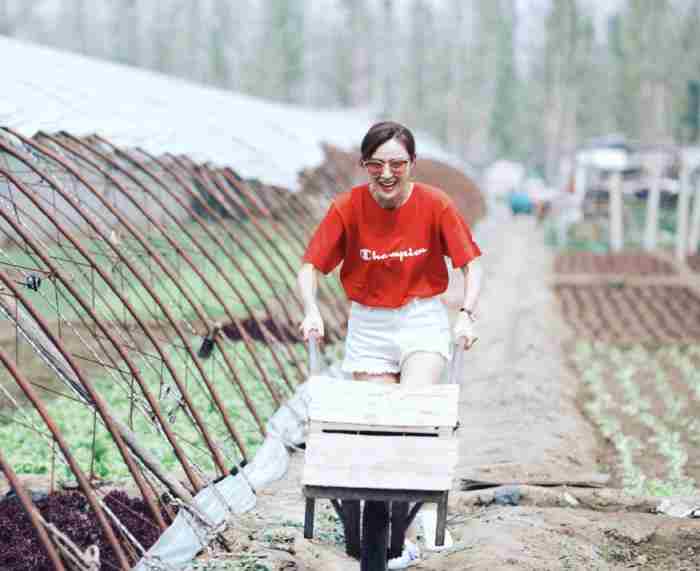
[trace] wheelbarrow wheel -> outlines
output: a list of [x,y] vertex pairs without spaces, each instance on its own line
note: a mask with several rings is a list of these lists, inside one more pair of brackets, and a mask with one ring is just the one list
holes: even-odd
[[387,502],[375,501],[365,501],[362,522],[361,570],[362,571],[387,571],[387,555],[389,532],[389,512]]

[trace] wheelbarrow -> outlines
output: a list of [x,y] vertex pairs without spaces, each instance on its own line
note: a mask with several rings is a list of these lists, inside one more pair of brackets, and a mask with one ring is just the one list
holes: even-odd
[[[459,376],[462,370],[463,349],[454,345],[447,383],[409,389],[398,384],[394,385],[343,380],[316,375],[318,359],[316,341],[309,342],[311,376],[309,380],[309,423],[302,483],[306,500],[304,538],[313,538],[316,499],[329,498],[345,528],[346,553],[361,560],[361,571],[386,571],[387,559],[401,555],[405,532],[424,503],[437,503],[436,546],[444,546],[448,496],[458,458],[458,428]],[[364,511],[361,518],[360,502],[364,502]]]

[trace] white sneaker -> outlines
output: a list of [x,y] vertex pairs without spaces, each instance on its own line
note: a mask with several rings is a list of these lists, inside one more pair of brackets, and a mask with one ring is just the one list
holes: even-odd
[[417,545],[406,539],[401,556],[389,560],[387,567],[389,570],[400,569],[404,569],[417,564],[420,559],[420,552]]
[[418,516],[423,531],[423,535],[426,551],[438,552],[450,549],[453,545],[453,540],[449,531],[445,528],[445,540],[443,546],[436,546],[435,541],[437,522],[437,511],[429,506],[427,506],[419,511]]

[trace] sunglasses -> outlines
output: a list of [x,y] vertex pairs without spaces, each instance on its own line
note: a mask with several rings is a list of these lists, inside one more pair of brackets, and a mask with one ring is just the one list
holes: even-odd
[[382,173],[387,164],[393,174],[400,174],[404,172],[410,161],[403,159],[397,159],[386,161],[375,159],[371,159],[363,162],[363,166],[367,169],[368,173],[372,175],[378,175]]

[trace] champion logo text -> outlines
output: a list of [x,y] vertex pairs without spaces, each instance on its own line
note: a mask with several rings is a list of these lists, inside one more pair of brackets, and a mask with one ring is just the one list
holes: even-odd
[[375,250],[362,248],[364,249],[360,249],[360,256],[363,261],[380,261],[392,258],[398,258],[402,263],[405,258],[421,256],[428,252],[427,248],[401,250],[387,253],[379,253]]

